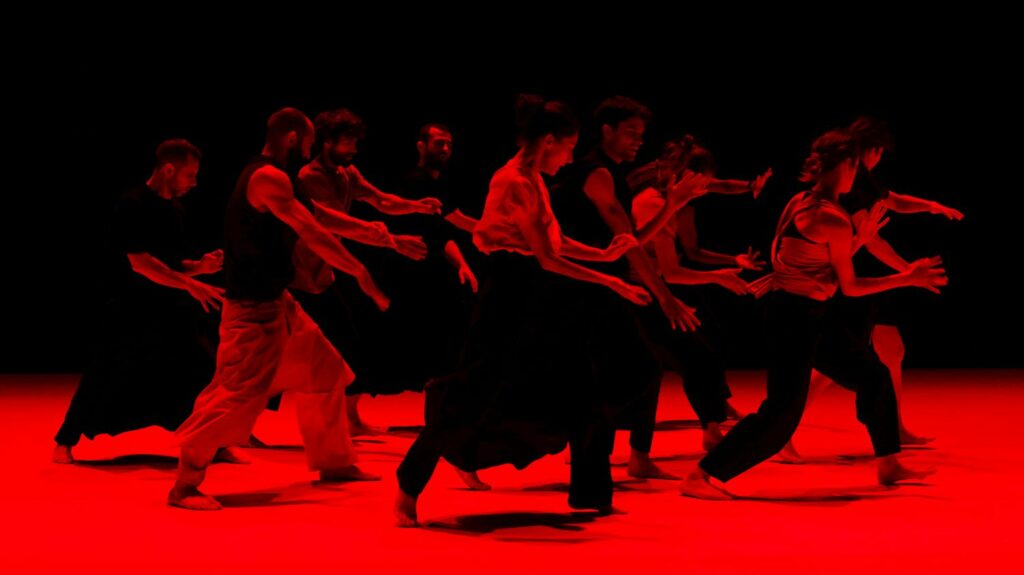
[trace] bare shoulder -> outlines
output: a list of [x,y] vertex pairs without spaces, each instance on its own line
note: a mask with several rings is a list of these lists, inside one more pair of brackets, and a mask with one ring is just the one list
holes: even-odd
[[822,204],[811,208],[798,215],[796,219],[796,224],[801,232],[810,239],[816,241],[824,241],[835,238],[837,234],[842,235],[848,235],[852,233],[852,226],[849,218],[841,209],[826,204]]
[[604,167],[600,167],[595,169],[588,174],[584,184],[585,189],[594,186],[598,186],[610,188],[614,188],[614,182],[610,171]]
[[268,201],[278,201],[287,197],[295,197],[290,180],[285,172],[276,167],[268,165],[258,168],[249,180],[246,192],[249,202],[258,209],[266,205]]
[[268,187],[276,189],[291,189],[291,183],[286,173],[275,166],[267,165],[261,167],[254,172],[249,182],[249,189]]

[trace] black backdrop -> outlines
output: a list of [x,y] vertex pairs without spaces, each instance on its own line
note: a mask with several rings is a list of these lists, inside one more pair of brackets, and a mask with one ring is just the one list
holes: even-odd
[[[736,29],[689,38],[625,39],[608,32],[563,37],[543,27],[531,33],[525,49],[516,34],[466,34],[412,27],[398,46],[394,36],[318,42],[301,50],[272,50],[258,33],[237,42],[224,39],[169,45],[156,38],[61,44],[54,58],[18,61],[7,74],[23,88],[12,92],[26,98],[7,122],[31,142],[26,158],[12,157],[4,221],[6,328],[0,371],[77,371],[84,364],[100,301],[97,252],[107,206],[119,192],[146,179],[155,145],[166,137],[186,137],[204,149],[199,187],[188,196],[195,231],[207,247],[217,246],[221,207],[243,161],[259,151],[266,116],[287,104],[312,114],[338,105],[353,108],[370,128],[357,160],[366,175],[386,188],[414,163],[417,126],[430,120],[448,123],[456,136],[452,168],[467,194],[481,206],[488,175],[514,151],[512,102],[519,91],[566,99],[584,116],[603,97],[622,93],[640,99],[656,111],[642,157],[654,155],[664,137],[684,131],[697,135],[717,154],[722,175],[747,178],[769,166],[776,172],[761,198],[702,198],[698,220],[703,241],[719,251],[740,251],[750,244],[765,251],[780,208],[797,188],[794,176],[814,135],[868,112],[890,122],[899,147],[879,168],[894,189],[933,198],[963,210],[968,218],[957,224],[929,215],[896,216],[885,233],[898,250],[913,258],[939,253],[945,258],[952,283],[940,299],[925,295],[906,331],[910,367],[1022,367],[1019,237],[1021,211],[1019,93],[1014,87],[1021,67],[1008,56],[1009,39],[994,33],[969,42],[947,33],[958,25],[953,17],[938,27],[909,37],[902,29],[875,30],[869,44],[849,41],[841,31],[821,30],[800,43],[780,32],[752,36]],[[762,365],[757,307],[738,302],[729,320],[731,364],[737,368]],[[611,38],[608,48],[590,47]]]

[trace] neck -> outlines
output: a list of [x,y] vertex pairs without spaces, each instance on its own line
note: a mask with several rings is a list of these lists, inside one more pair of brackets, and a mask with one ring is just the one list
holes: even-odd
[[610,159],[616,164],[621,164],[624,160],[624,158],[616,154],[608,148],[608,146],[602,141],[601,148],[602,152]]
[[439,168],[428,166],[423,158],[421,158],[417,165],[418,168],[424,170],[432,180],[436,180],[440,179],[441,171]]
[[532,176],[539,176],[540,172],[539,167],[539,160],[537,148],[528,145],[520,148],[514,159],[520,165]]
[[337,170],[339,166],[332,160],[330,153],[323,150],[319,156],[320,160],[325,166],[331,170]]
[[828,200],[836,204],[839,196],[837,187],[831,184],[820,182],[811,189],[811,193],[819,198]]
[[156,192],[158,196],[164,199],[173,199],[174,196],[167,185],[165,179],[158,173],[153,173],[146,182],[147,187]]
[[267,143],[262,150],[262,155],[272,158],[280,164],[284,166],[287,162],[287,150],[275,150]]

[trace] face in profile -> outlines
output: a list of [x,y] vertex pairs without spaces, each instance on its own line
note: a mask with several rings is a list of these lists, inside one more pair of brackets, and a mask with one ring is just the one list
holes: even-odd
[[544,150],[541,157],[539,169],[543,173],[550,175],[554,175],[564,166],[572,162],[573,155],[573,151],[578,140],[578,134],[560,138],[550,135],[545,138],[544,145]]
[[873,170],[882,158],[885,149],[881,147],[875,147],[873,148],[869,148],[861,154],[861,164],[869,171]]
[[167,178],[168,186],[174,197],[181,197],[196,186],[199,167],[199,160],[190,156],[188,160],[181,164],[168,163],[170,173]]
[[643,135],[645,131],[645,122],[640,118],[631,118],[617,124],[614,128],[607,125],[603,127],[605,145],[609,154],[626,162],[634,161],[639,150],[643,143]]
[[437,128],[431,127],[427,142],[419,141],[418,146],[422,158],[426,166],[435,169],[443,169],[447,167],[452,151],[452,138],[451,134]]
[[350,137],[343,136],[329,145],[327,152],[332,163],[341,166],[348,166],[352,164],[358,150],[358,139]]

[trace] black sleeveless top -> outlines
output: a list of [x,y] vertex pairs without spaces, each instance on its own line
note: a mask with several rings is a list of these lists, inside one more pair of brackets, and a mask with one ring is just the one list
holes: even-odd
[[[632,203],[632,194],[626,178],[628,170],[625,165],[612,161],[599,146],[589,153],[579,162],[567,167],[566,177],[552,187],[551,198],[552,209],[565,235],[584,244],[601,249],[606,248],[611,241],[614,235],[598,209],[584,191],[584,185],[591,174],[601,168],[608,169],[613,179],[614,193],[628,218]],[[622,278],[627,277],[629,269],[628,262],[624,256],[615,262],[607,263],[587,262],[587,267]]]
[[295,272],[291,257],[298,234],[270,212],[259,212],[249,203],[246,192],[251,177],[260,168],[269,165],[281,168],[272,158],[260,156],[251,160],[245,167],[227,204],[225,223],[224,265],[227,297],[233,300],[272,301],[280,297],[287,285],[293,280]]
[[851,215],[861,210],[870,210],[877,202],[886,200],[890,192],[877,181],[872,173],[860,165],[850,192],[839,197],[839,204]]

